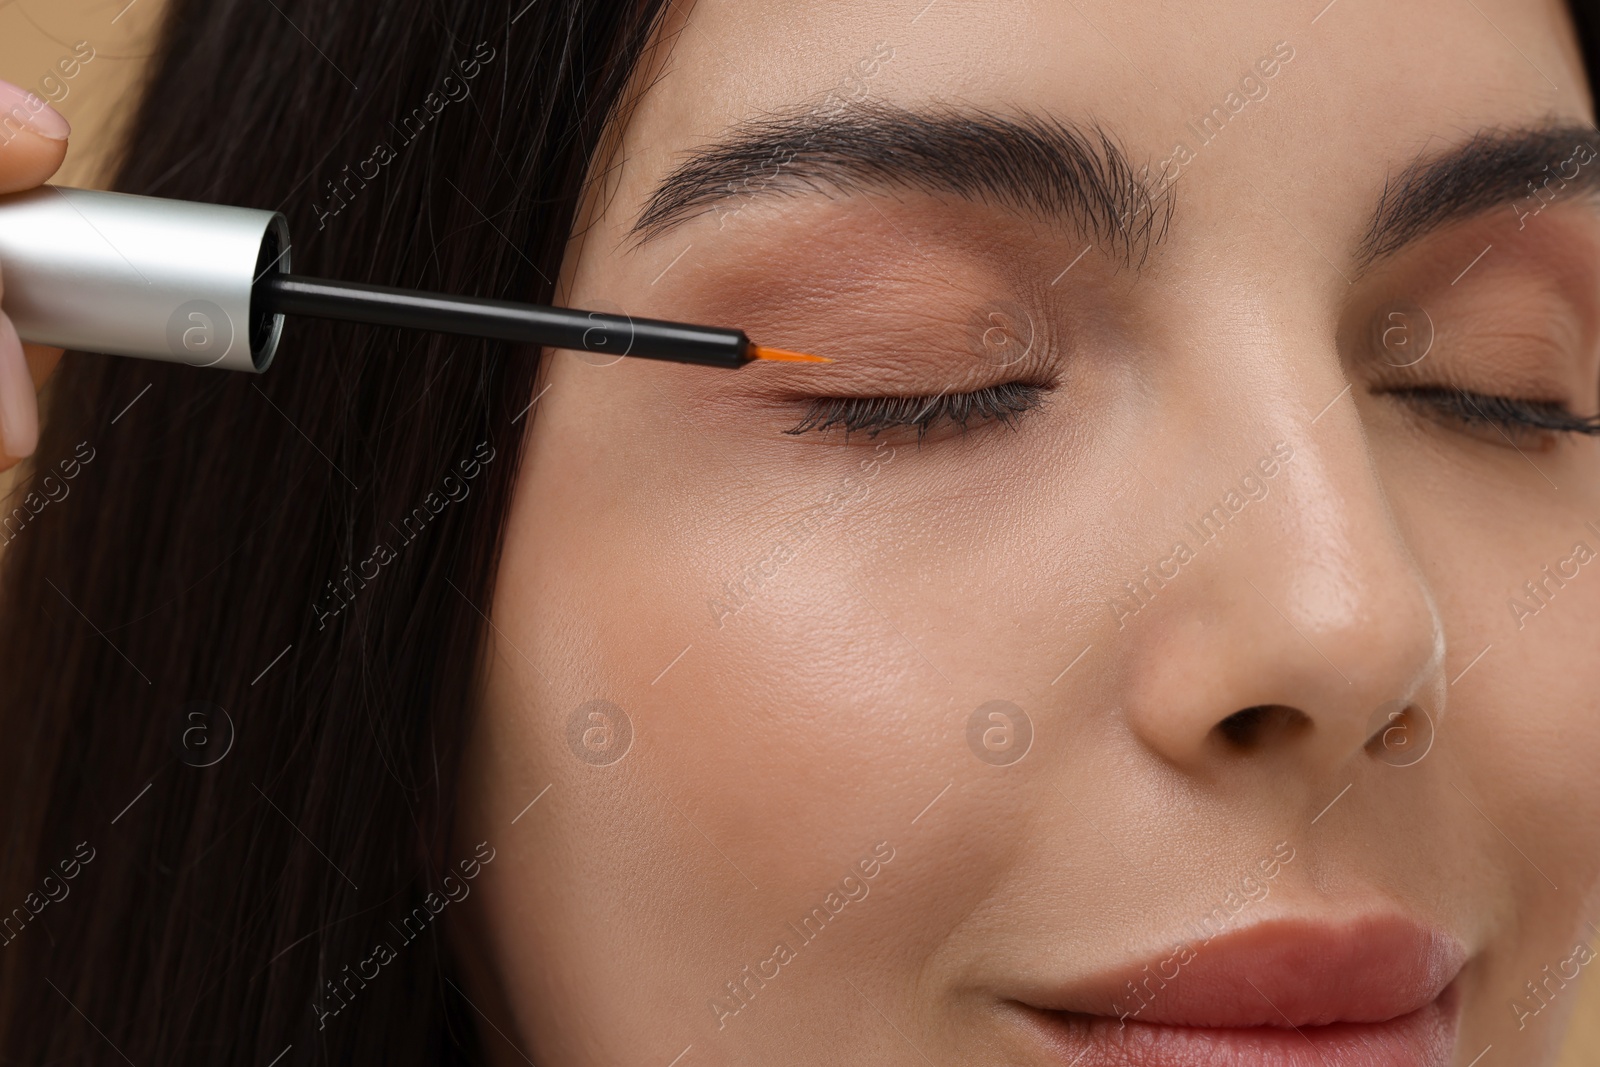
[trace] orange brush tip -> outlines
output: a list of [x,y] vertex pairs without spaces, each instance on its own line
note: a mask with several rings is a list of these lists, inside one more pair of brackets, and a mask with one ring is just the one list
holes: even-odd
[[756,345],[751,345],[748,351],[749,358],[769,361],[807,363],[830,363],[835,361],[829,358],[804,353],[800,353]]

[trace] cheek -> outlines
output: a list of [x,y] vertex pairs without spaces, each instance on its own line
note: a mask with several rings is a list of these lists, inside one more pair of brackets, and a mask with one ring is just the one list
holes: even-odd
[[[1571,944],[1584,898],[1600,884],[1600,783],[1593,771],[1600,754],[1600,658],[1593,653],[1600,626],[1600,558],[1581,566],[1569,561],[1563,579],[1560,569],[1579,540],[1600,548],[1600,493],[1586,489],[1600,460],[1596,442],[1578,442],[1566,448],[1564,464],[1536,457],[1565,490],[1558,496],[1541,480],[1514,495],[1498,488],[1486,504],[1479,478],[1463,476],[1460,456],[1438,458],[1425,445],[1389,450],[1381,458],[1398,516],[1437,597],[1448,641],[1446,712],[1436,726],[1436,753],[1448,782],[1440,798],[1451,828],[1478,856],[1498,858],[1517,896],[1515,954],[1497,980],[1513,990]],[[1457,466],[1454,475],[1442,465],[1448,458]]]
[[[1017,769],[985,761],[974,747],[1001,746],[1043,719],[1028,695],[1045,688],[1082,644],[1063,656],[1063,610],[1104,611],[1090,591],[1107,583],[1068,536],[1084,516],[1041,507],[989,453],[966,468],[911,446],[831,448],[827,464],[783,465],[710,447],[669,408],[635,426],[611,421],[601,433],[587,412],[608,410],[580,373],[551,384],[569,403],[541,408],[517,492],[493,607],[498,641],[465,780],[478,839],[514,836],[486,878],[485,901],[507,941],[502,961],[522,1002],[582,1000],[572,1011],[598,1010],[626,983],[681,994],[664,1012],[704,1011],[704,1001],[831,890],[880,841],[898,852],[854,908],[908,952],[934,944],[981,897],[1027,839],[1008,830],[1042,795],[1031,774],[1042,750]],[[972,721],[974,709],[998,699],[1032,707],[1031,722]],[[533,962],[543,956],[582,971],[582,981],[558,990]],[[831,950],[870,966],[873,945],[863,936]],[[618,722],[573,716],[597,699],[621,709]],[[604,749],[609,737],[632,736],[619,758]],[[548,785],[551,790],[512,827],[511,819]],[[807,979],[785,979],[801,1004]]]
[[[1593,831],[1600,823],[1600,785],[1593,770],[1600,759],[1600,659],[1593,650],[1600,630],[1600,560],[1580,567],[1576,576],[1559,585],[1553,576],[1571,548],[1545,539],[1543,555],[1522,554],[1523,566],[1512,573],[1488,615],[1492,646],[1477,667],[1494,666],[1461,696],[1461,729],[1483,763],[1495,769],[1476,778],[1501,814],[1490,814],[1563,891],[1600,885],[1600,840]],[[1556,891],[1544,877],[1534,872],[1524,882],[1548,901],[1530,910],[1559,922],[1569,918],[1579,895]],[[1543,606],[1525,589],[1532,580]],[[1470,672],[1455,689],[1467,689]]]
[[[951,688],[965,660],[982,656],[985,648],[950,643],[986,620],[960,617],[969,596],[946,583],[975,544],[959,532],[939,546],[893,501],[916,474],[906,450],[878,452],[876,467],[872,448],[841,449],[837,464],[805,474],[698,446],[699,436],[666,414],[667,425],[584,439],[582,428],[552,408],[536,435],[509,534],[494,614],[500,627],[539,667],[511,653],[495,669],[517,679],[522,705],[490,710],[537,723],[534,733],[565,744],[568,716],[585,701],[602,698],[623,708],[632,724],[634,749],[623,766],[677,805],[760,884],[817,881],[810,868],[842,850],[849,859],[874,831],[859,822],[864,809],[908,821],[929,798],[907,768],[937,766],[959,751],[966,691]],[[574,451],[553,445],[570,430],[585,442]],[[772,833],[780,811],[785,832]]]

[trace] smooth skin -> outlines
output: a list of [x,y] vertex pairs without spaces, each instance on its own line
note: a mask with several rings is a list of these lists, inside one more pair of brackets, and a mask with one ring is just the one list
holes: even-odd
[[[1534,385],[1588,416],[1600,408],[1600,222],[1587,202],[1556,203],[1518,232],[1511,206],[1451,225],[1359,276],[1354,255],[1388,176],[1487,127],[1593,116],[1572,28],[1556,0],[1363,0],[1258,2],[700,0],[675,23],[561,279],[571,305],[742,326],[761,342],[838,357],[834,370],[715,371],[556,354],[530,417],[462,788],[456,853],[487,840],[497,854],[451,917],[496,1064],[1028,1064],[1056,1063],[1014,1007],[1023,990],[1155,960],[1282,841],[1295,855],[1239,922],[1397,913],[1442,929],[1466,947],[1456,1065],[1549,1063],[1579,994],[1568,987],[1521,1027],[1511,1002],[1594,934],[1600,862],[1600,563],[1587,565],[1532,619],[1507,604],[1580,541],[1600,551],[1600,444],[1588,437],[1523,443],[1429,417],[1378,391],[1382,375],[1341,341],[1392,299],[1423,303],[1440,332],[1428,369],[1490,394]],[[1101,121],[1142,162],[1191,147],[1169,235],[1136,278],[1097,248],[1051,286],[1088,243],[1083,234],[994,207],[904,192],[759,196],[635,246],[626,235],[654,186],[686,154],[752,117],[817,104],[886,43],[894,53],[869,80],[866,97],[915,109],[933,102]],[[1044,408],[960,435],[785,436],[815,392],[927,395],[981,384],[969,342],[993,308],[1022,306],[1061,339],[1060,384]],[[1130,619],[1107,602],[1282,441],[1292,449],[1267,489]],[[731,1015],[713,1005],[877,848],[892,855],[833,922]],[[981,761],[967,740],[973,710],[995,699],[1018,704],[1035,730],[1027,756],[1005,767]],[[1404,768],[1373,754],[1374,715],[1392,700],[1425,707],[1437,733],[1425,759]],[[1296,57],[1210,145],[1184,131],[1282,40]],[[1263,704],[1287,710],[1243,748],[1228,745],[1219,723]],[[595,699],[623,709],[632,745],[613,763],[622,720]]]
[[[776,432],[799,417],[753,422],[719,373],[557,357],[533,417],[463,792],[459,858],[485,839],[498,849],[467,902],[451,907],[495,1062],[522,1064],[505,1034],[540,1063],[1025,1063],[1044,1062],[997,1006],[1017,973],[1071,977],[1147,953],[1215,904],[1280,839],[1298,850],[1254,915],[1333,915],[1377,901],[1451,929],[1472,951],[1458,1067],[1493,1043],[1482,1065],[1543,1063],[1579,994],[1568,989],[1520,1031],[1508,1004],[1541,969],[1566,959],[1595,911],[1599,673],[1593,653],[1600,581],[1589,568],[1520,630],[1505,601],[1599,517],[1591,442],[1533,455],[1555,492],[1516,453],[1453,437],[1367,394],[1334,339],[1359,297],[1338,278],[1384,176],[1434,138],[1544,114],[1591,117],[1564,13],[1552,2],[1418,0],[1401,6],[1342,0],[1308,26],[1323,4],[907,3],[699,3],[626,133],[625,165],[561,278],[571,304],[744,325],[766,342],[883,359],[884,381],[937,393],[965,350],[929,333],[930,365],[918,368],[874,329],[941,321],[951,280],[983,254],[1033,241],[1047,283],[1084,244],[968,208],[898,197],[750,204],[628,253],[621,238],[650,188],[684,152],[763,109],[819,101],[883,41],[896,52],[869,84],[871,99],[1017,105],[1103,120],[1153,162],[1278,39],[1294,43],[1298,59],[1184,175],[1181,225],[1135,289],[1150,326],[1136,360],[1093,355],[1105,405],[1065,402],[1036,429],[891,449],[796,442]],[[1104,613],[1107,591],[1165,555],[1173,535],[1281,438],[1297,451],[1230,540],[1210,546],[1122,630]],[[882,840],[895,850],[862,899],[719,1030],[707,1005]],[[1375,763],[1358,742],[1377,695],[1439,700],[1436,749],[1409,769]],[[971,709],[997,697],[1025,706],[1038,736],[1027,756],[1007,768],[979,764],[965,737]],[[1225,715],[1265,699],[1305,711],[1314,729],[1230,758],[1206,739]],[[597,696],[625,707],[635,736],[626,756],[604,767],[573,754],[571,712]],[[1507,287],[1558,256],[1535,246],[1460,299],[1537,346],[1546,319],[1518,327]],[[60,167],[67,144],[22,133],[0,149],[0,192],[33,188]],[[770,578],[789,519],[821,505],[854,475],[855,486]],[[1415,256],[1371,301],[1451,280]],[[1464,228],[1429,251],[1458,269],[1488,242]],[[43,384],[61,352],[26,346],[31,381]],[[884,294],[832,300],[849,267]],[[1005,287],[960,277],[956,289],[1013,306]],[[720,627],[708,600],[730,603],[726,582],[751,591]],[[1565,369],[1592,402],[1593,359]],[[1593,222],[1574,210],[1556,220],[1592,239]],[[817,279],[809,302],[786,271]]]
[[[31,454],[37,442],[38,417],[36,391],[47,381],[64,352],[60,349],[21,343],[9,319],[0,310],[0,392],[0,404],[8,405],[8,410],[22,409],[21,421],[31,429],[23,433],[25,446],[8,448],[5,438],[0,438],[0,471],[9,470]],[[65,160],[68,147],[67,140],[42,135],[24,127],[8,130],[9,137],[0,137],[0,194],[24,191],[41,185],[57,172]],[[21,375],[5,372],[16,367],[15,350],[21,346],[28,373],[26,382]],[[3,294],[4,264],[0,264],[0,294]]]

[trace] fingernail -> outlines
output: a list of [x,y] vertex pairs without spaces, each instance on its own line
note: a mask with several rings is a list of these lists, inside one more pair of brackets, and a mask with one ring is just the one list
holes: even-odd
[[26,361],[22,343],[10,318],[0,312],[0,447],[9,458],[20,459],[30,456],[37,447],[39,431],[37,396]]
[[19,128],[26,128],[39,135],[53,140],[68,140],[71,130],[69,122],[42,98],[14,84],[0,80],[0,128],[6,141]]

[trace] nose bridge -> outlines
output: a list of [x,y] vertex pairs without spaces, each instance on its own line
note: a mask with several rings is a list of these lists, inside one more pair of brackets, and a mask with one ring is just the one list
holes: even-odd
[[1372,703],[1414,696],[1428,675],[1437,671],[1443,655],[1442,629],[1431,591],[1371,460],[1352,404],[1344,398],[1315,426],[1308,426],[1285,469],[1280,504],[1271,529],[1264,525],[1241,530],[1237,550],[1224,564],[1247,575],[1253,593],[1324,659],[1351,693]]
[[[1188,390],[1162,390],[1181,409],[1165,422],[1176,430],[1147,446],[1159,454],[1179,440],[1217,442],[1164,487],[1172,498],[1173,555],[1126,589],[1124,627],[1135,649],[1126,711],[1134,732],[1171,762],[1207,759],[1219,722],[1245,709],[1293,709],[1311,725],[1298,743],[1326,766],[1360,750],[1374,712],[1394,701],[1419,703],[1431,717],[1440,711],[1443,636],[1434,599],[1377,473],[1336,353],[1307,330],[1294,337],[1280,328],[1270,337],[1235,338],[1231,359],[1202,367],[1193,362],[1174,371],[1191,379]],[[1146,460],[1180,473],[1184,468],[1157,454]]]

